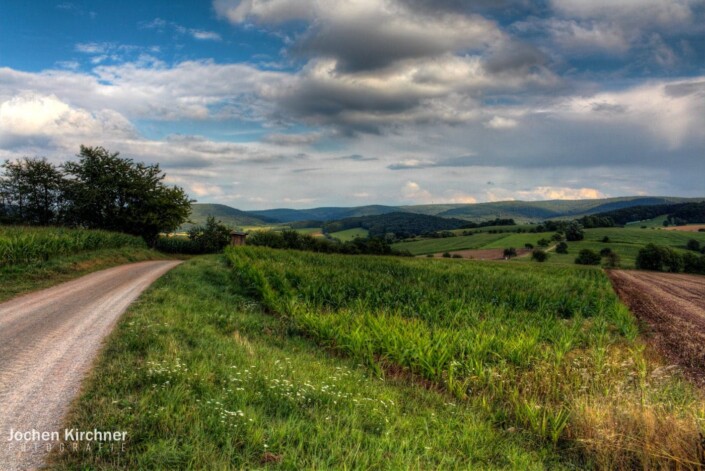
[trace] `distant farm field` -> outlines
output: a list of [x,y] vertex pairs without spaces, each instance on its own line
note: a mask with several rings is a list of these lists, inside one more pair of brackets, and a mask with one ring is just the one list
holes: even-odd
[[508,237],[508,234],[499,234],[480,233],[470,236],[462,236],[443,238],[433,238],[397,243],[392,246],[393,249],[400,250],[406,250],[415,255],[420,255],[450,251],[470,249],[479,249],[494,241]]
[[328,234],[333,238],[340,240],[342,242],[352,241],[356,238],[366,238],[369,233],[367,229],[361,228],[355,228]]

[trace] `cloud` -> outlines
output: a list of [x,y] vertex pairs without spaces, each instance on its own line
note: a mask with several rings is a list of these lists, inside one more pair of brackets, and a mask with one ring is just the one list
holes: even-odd
[[188,35],[197,40],[204,41],[222,41],[222,38],[220,34],[216,32],[194,28],[188,28],[177,23],[165,20],[161,18],[156,18],[148,22],[143,22],[139,25],[144,29],[150,29],[155,30],[161,33],[170,30],[176,34],[181,35]]
[[516,194],[521,198],[527,200],[564,200],[591,199],[606,198],[605,194],[598,190],[593,188],[581,188],[553,187],[543,186],[524,191],[517,191]]
[[46,142],[59,137],[81,137],[91,135],[109,134],[116,137],[131,138],[135,136],[135,130],[128,120],[123,116],[111,110],[104,110],[97,112],[91,112],[85,109],[73,108],[53,95],[46,96],[30,93],[25,93],[0,103],[0,143],[6,144],[11,141],[18,147],[24,142],[31,142],[38,138]]
[[308,31],[295,39],[292,51],[306,57],[327,58],[332,60],[336,71],[359,71],[383,68],[401,60],[436,56],[446,53],[483,50],[490,44],[503,38],[503,34],[496,24],[477,15],[445,14],[425,14],[410,8],[403,2],[390,0],[386,1],[354,0],[337,4],[334,8],[322,1],[288,0],[256,0],[238,1],[216,0],[214,4],[216,11],[222,16],[237,24],[249,21],[273,27],[288,21],[301,20],[308,22]]
[[192,29],[188,32],[190,32],[194,39],[200,40],[215,41],[221,41],[222,37],[216,32]]
[[369,157],[358,154],[354,154],[350,155],[337,157],[333,160],[344,160],[357,162],[361,162],[378,161],[379,159],[375,157]]
[[265,142],[280,146],[307,146],[317,142],[322,138],[321,133],[310,133],[288,134],[273,133],[264,137]]
[[485,127],[492,129],[500,130],[505,129],[513,129],[518,125],[518,121],[514,119],[497,116],[494,116],[492,119],[485,123]]

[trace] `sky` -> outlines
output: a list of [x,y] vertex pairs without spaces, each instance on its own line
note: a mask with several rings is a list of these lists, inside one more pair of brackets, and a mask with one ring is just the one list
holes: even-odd
[[0,160],[39,156],[57,163],[75,158],[81,145],[100,146],[138,161],[160,164],[171,184],[182,186],[195,200],[246,209],[333,206],[440,204],[514,200],[575,199],[638,195],[705,196],[705,0],[121,0],[1,0],[0,5]]

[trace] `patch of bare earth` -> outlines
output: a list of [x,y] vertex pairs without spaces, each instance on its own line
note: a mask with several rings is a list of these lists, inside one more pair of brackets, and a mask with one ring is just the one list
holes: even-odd
[[705,276],[650,272],[613,270],[608,272],[616,291],[622,300],[647,328],[647,336],[659,352],[668,360],[681,366],[686,374],[699,386],[705,386]]
[[673,226],[665,228],[664,227],[665,230],[672,231],[693,232],[697,232],[701,230],[705,230],[705,224],[700,224],[698,225]]
[[[504,260],[504,249],[474,249],[476,250],[471,250],[449,251],[450,255],[458,255],[464,259],[485,260]],[[531,251],[524,248],[522,249],[517,249],[517,256],[527,255]],[[443,253],[432,254],[436,258],[442,258]]]

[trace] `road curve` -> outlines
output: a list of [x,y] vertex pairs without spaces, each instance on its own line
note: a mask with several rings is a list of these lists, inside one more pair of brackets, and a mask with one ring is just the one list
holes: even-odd
[[104,339],[130,304],[155,280],[181,262],[175,261],[149,261],[125,265],[100,271],[54,287],[22,296],[0,304],[0,467],[3,471],[33,469],[42,466],[48,441],[35,440],[9,441],[12,431],[59,432],[63,440],[63,421],[72,400],[77,396],[82,382],[95,359]]

